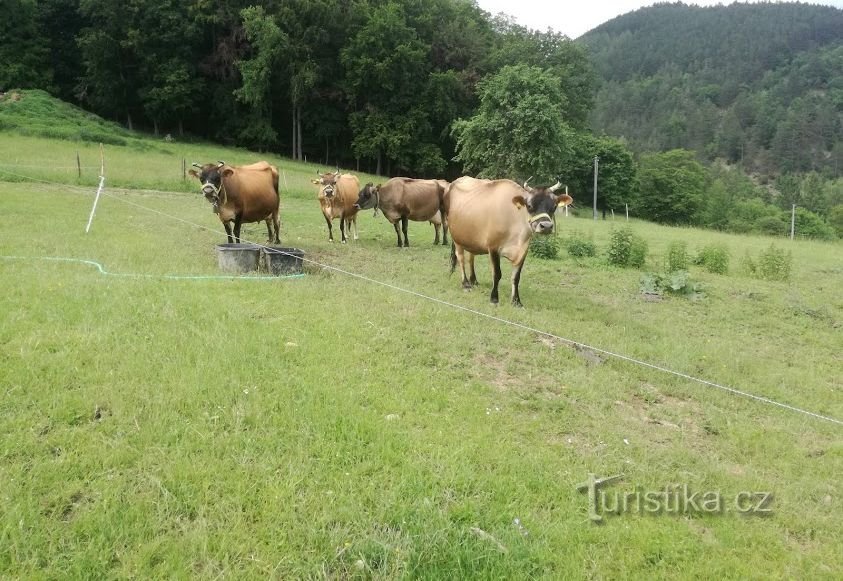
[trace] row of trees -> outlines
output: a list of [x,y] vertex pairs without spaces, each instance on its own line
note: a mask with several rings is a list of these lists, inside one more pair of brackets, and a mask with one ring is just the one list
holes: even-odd
[[585,50],[562,35],[525,30],[503,17],[492,17],[470,2],[459,0],[275,0],[252,6],[252,0],[123,0],[12,0],[0,25],[0,89],[40,88],[131,127],[196,136],[256,148],[286,151],[295,159],[318,159],[333,163],[360,159],[378,173],[442,174],[455,154],[451,125],[455,119],[470,116],[477,105],[476,83],[510,65],[527,64],[555,77],[563,106],[556,111],[570,128],[584,132],[594,96],[594,78]]

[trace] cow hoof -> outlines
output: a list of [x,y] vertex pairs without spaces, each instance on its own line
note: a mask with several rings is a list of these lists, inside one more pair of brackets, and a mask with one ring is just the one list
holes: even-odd
[[520,308],[524,308],[523,304],[519,301],[513,301],[512,304],[513,307]]
[[496,298],[492,298],[491,300],[490,298],[490,303],[497,306],[499,304],[499,300]]
[[341,240],[343,241],[340,243],[345,244],[348,242],[346,240]]

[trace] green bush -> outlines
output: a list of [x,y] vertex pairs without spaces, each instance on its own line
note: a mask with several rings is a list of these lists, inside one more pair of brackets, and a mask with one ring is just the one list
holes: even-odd
[[565,241],[565,245],[570,255],[578,258],[589,257],[594,257],[597,253],[597,249],[595,243],[589,239],[585,239],[579,232],[574,232],[569,235]]
[[610,264],[618,266],[639,268],[643,266],[646,260],[646,256],[648,247],[646,241],[635,233],[627,226],[618,230],[613,231],[610,238],[610,245],[608,251],[608,260]]
[[801,237],[824,240],[834,240],[837,236],[834,228],[820,216],[806,209],[797,207],[795,218],[795,234]]
[[545,259],[554,259],[558,258],[560,245],[560,242],[558,237],[551,235],[539,235],[533,237],[530,243],[530,253],[534,256]]
[[669,244],[667,254],[665,261],[665,268],[667,272],[686,271],[688,268],[689,261],[687,253],[687,243],[683,241],[674,241]]
[[726,274],[729,268],[730,254],[727,248],[721,244],[711,244],[700,249],[694,261],[695,264],[702,266],[709,272],[717,274]]
[[782,216],[777,215],[775,216],[768,216],[762,217],[754,222],[753,229],[761,233],[774,236],[782,236],[788,234],[789,227]]
[[789,251],[785,252],[772,244],[769,248],[761,252],[758,259],[756,272],[758,277],[768,280],[781,281],[785,281],[789,280],[792,268],[792,253]]

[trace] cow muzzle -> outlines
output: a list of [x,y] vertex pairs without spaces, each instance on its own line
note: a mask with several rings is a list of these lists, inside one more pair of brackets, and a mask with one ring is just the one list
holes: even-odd
[[531,216],[529,220],[529,224],[533,232],[537,234],[547,234],[552,233],[554,226],[551,216],[547,212],[533,216]]

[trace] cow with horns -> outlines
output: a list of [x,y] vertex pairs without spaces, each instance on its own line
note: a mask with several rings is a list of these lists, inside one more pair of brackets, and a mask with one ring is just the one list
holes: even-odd
[[340,224],[341,240],[343,244],[347,242],[346,231],[351,234],[352,225],[354,229],[354,241],[359,238],[356,221],[356,217],[359,210],[356,204],[358,198],[359,182],[358,178],[351,174],[340,174],[339,169],[335,172],[321,173],[317,172],[319,179],[310,180],[313,184],[319,186],[318,200],[329,231],[329,241],[333,243],[332,221],[340,217]]
[[[229,243],[240,242],[241,224],[266,221],[269,243],[279,243],[279,206],[280,202],[279,185],[279,175],[276,167],[264,161],[242,166],[231,166],[220,160],[217,164],[210,163],[203,165],[196,163],[191,164],[200,171],[191,169],[189,173],[198,179],[201,185],[201,190],[224,226]],[[231,224],[233,221],[233,238]]]
[[498,303],[498,285],[501,278],[500,256],[506,257],[512,264],[512,305],[520,307],[519,284],[522,270],[533,234],[550,234],[554,228],[553,215],[558,207],[570,205],[573,200],[568,194],[555,194],[561,183],[548,187],[530,187],[527,180],[522,186],[510,180],[486,180],[469,177],[461,177],[450,185],[444,197],[446,216],[452,239],[451,272],[459,265],[461,271],[463,288],[469,289],[478,282],[474,269],[474,255],[489,254],[493,271],[493,285],[490,299],[492,303]]

